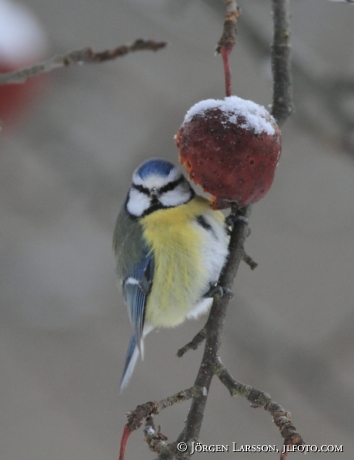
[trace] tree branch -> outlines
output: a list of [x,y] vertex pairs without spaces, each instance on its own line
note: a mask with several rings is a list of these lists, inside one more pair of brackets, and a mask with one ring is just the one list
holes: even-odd
[[128,423],[127,421],[127,426],[130,431],[134,431],[138,429],[141,425],[143,420],[147,417],[153,415],[157,415],[162,410],[175,404],[180,403],[202,393],[201,388],[197,388],[195,385],[192,387],[181,391],[171,396],[169,396],[159,401],[153,401],[140,405],[133,411],[127,413]]
[[192,387],[165,398],[159,401],[151,401],[137,406],[135,410],[127,413],[128,422],[124,427],[123,433],[121,438],[120,447],[119,460],[124,460],[125,454],[125,450],[127,442],[131,433],[140,427],[144,419],[146,419],[146,425],[144,431],[145,439],[151,450],[160,454],[161,458],[165,460],[172,457],[177,451],[177,443],[166,444],[167,437],[160,432],[160,426],[156,432],[152,415],[157,415],[162,410],[173,405],[200,395],[203,391],[202,389],[195,386]]
[[225,81],[225,90],[226,96],[232,96],[231,83],[231,73],[229,63],[229,56],[235,44],[236,39],[235,39],[237,32],[236,27],[237,23],[237,19],[240,14],[240,10],[235,0],[225,0],[226,6],[226,14],[224,19],[224,23],[223,32],[221,37],[217,45],[216,50],[216,54],[221,54],[223,61]]
[[274,28],[274,32],[272,48],[273,93],[273,101],[272,114],[277,122],[281,126],[294,110],[292,101],[291,62],[290,30],[289,7],[289,0],[272,0],[272,4]]
[[[214,374],[215,363],[218,357],[225,318],[229,302],[229,296],[217,297],[214,300],[206,326],[207,332],[205,348],[203,357],[194,386],[203,388],[203,394],[193,399],[184,429],[177,441],[189,442],[198,439],[203,419],[204,412],[211,381]],[[237,220],[235,224],[231,235],[229,247],[229,257],[219,281],[220,285],[227,288],[231,288],[239,266],[243,256],[243,246],[247,232],[247,224],[245,220]],[[250,211],[250,207],[245,207],[236,211],[234,206],[233,212],[238,216],[248,217]]]
[[177,351],[177,357],[181,357],[188,351],[192,349],[192,350],[196,350],[201,343],[205,340],[207,333],[207,329],[206,324],[196,335],[192,340],[183,347]]
[[130,45],[123,45],[113,49],[100,52],[96,52],[90,47],[70,52],[64,55],[56,56],[42,62],[16,71],[0,74],[0,85],[18,83],[22,83],[29,79],[51,71],[57,68],[67,67],[76,64],[95,64],[104,62],[118,58],[132,52],[146,50],[157,51],[165,47],[168,43],[164,42],[156,42],[152,40],[145,40],[139,39]]
[[255,270],[258,265],[258,263],[253,260],[251,256],[250,256],[244,251],[242,259],[250,268],[251,270]]
[[271,399],[270,395],[253,387],[241,383],[235,380],[219,359],[219,363],[214,372],[229,391],[232,397],[241,396],[245,397],[251,404],[251,407],[255,408],[262,407],[272,415],[274,423],[278,427],[283,438],[284,442],[280,460],[285,460],[289,451],[285,446],[304,445],[304,442],[302,438],[291,421],[291,414],[284,409],[278,404]]

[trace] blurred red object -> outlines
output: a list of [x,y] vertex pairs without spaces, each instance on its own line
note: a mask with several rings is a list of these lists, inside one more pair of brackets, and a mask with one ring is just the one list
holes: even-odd
[[[9,0],[0,0],[0,73],[9,72],[31,65],[41,60],[46,56],[47,44],[47,38],[42,26],[35,15],[25,5]],[[36,77],[24,83],[4,85],[0,85],[0,117],[2,128],[6,130],[7,127],[13,125],[26,110],[33,99],[39,95],[41,87],[47,80],[40,77]]]

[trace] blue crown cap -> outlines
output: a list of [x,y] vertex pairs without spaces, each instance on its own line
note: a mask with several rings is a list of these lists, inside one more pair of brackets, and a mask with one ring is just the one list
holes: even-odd
[[137,171],[137,173],[143,181],[149,176],[153,174],[159,175],[163,177],[167,177],[172,169],[175,167],[173,164],[167,161],[159,159],[153,159],[147,161],[140,166]]

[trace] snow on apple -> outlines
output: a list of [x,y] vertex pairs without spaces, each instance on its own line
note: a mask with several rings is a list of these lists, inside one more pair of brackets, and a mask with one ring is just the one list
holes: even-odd
[[275,170],[279,160],[281,149],[281,132],[274,119],[265,108],[251,101],[245,100],[234,95],[221,100],[209,99],[197,103],[188,111],[182,124],[175,137],[176,146],[179,150],[180,163],[184,164],[192,180],[202,186],[204,190],[212,195],[213,209],[221,209],[230,206],[230,201],[242,206],[259,201],[268,191],[273,181]]

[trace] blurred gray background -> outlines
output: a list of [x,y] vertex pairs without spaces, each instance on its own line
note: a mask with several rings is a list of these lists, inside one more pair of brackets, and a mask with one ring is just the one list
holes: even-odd
[[[179,361],[174,355],[202,326],[206,318],[147,336],[145,362],[139,361],[131,385],[119,396],[119,383],[131,329],[123,301],[116,283],[111,242],[115,219],[130,184],[132,172],[142,160],[155,156],[178,162],[173,138],[188,108],[200,99],[224,97],[221,59],[212,55],[222,30],[222,1],[152,0],[26,0],[26,4],[37,14],[48,34],[51,55],[91,45],[99,51],[143,38],[168,41],[169,47],[157,53],[139,52],[110,63],[59,70],[51,74],[42,92],[19,122],[1,134],[0,203],[1,226],[0,385],[0,460],[115,460],[127,411],[146,401],[162,398],[192,385],[203,351],[190,352]],[[283,128],[283,151],[273,187],[264,200],[254,206],[250,224],[252,232],[245,249],[260,264],[254,273],[243,263],[234,286],[235,297],[229,310],[222,348],[222,359],[236,379],[271,393],[272,398],[292,413],[293,421],[307,443],[343,445],[344,453],[308,454],[306,458],[353,459],[354,361],[353,354],[354,175],[353,136],[354,93],[340,91],[354,80],[354,6],[320,0],[294,0],[291,7],[295,75],[294,90],[297,113]],[[239,36],[231,58],[234,94],[267,106],[271,101],[272,87],[267,49],[272,37],[271,0],[240,0]],[[226,389],[215,378],[212,385],[201,436],[202,443],[225,444],[281,444],[280,434],[265,411],[252,409],[244,399],[231,399]],[[172,442],[180,432],[189,407],[187,402],[164,411],[156,420]],[[145,446],[141,429],[130,437],[126,459],[156,458]],[[211,457],[252,459],[252,454],[218,453]],[[274,454],[262,453],[257,458],[278,458]],[[288,458],[303,458],[297,453]]]

